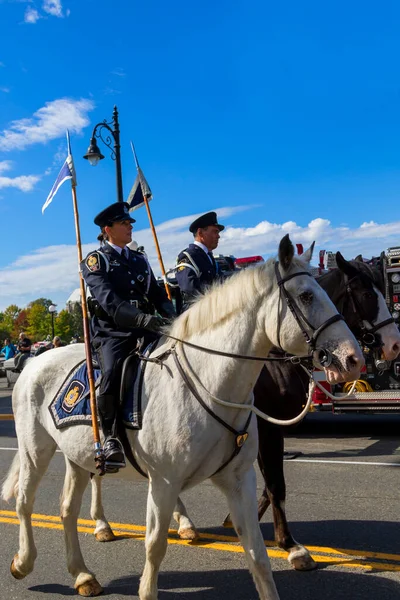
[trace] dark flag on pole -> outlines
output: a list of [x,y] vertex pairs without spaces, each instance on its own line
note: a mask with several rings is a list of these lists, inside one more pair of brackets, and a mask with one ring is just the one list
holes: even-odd
[[127,202],[129,206],[129,212],[137,209],[144,205],[144,196],[149,202],[152,198],[152,193],[148,183],[144,176],[142,170],[138,165],[138,173],[133,186],[130,192],[128,197]]

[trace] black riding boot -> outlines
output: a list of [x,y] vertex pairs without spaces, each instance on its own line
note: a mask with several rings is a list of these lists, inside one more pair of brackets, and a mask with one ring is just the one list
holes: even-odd
[[119,468],[122,468],[126,466],[124,453],[122,445],[118,438],[116,436],[116,413],[113,396],[108,394],[103,394],[98,396],[97,402],[102,429],[105,437],[105,441],[103,449],[106,461],[106,468],[107,472],[118,472]]

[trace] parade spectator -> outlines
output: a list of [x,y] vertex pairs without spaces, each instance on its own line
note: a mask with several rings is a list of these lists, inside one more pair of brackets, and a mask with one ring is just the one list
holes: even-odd
[[32,344],[31,340],[28,338],[24,332],[20,332],[17,347],[18,352],[26,352],[30,353],[31,348]]
[[[25,334],[20,334],[20,340],[18,343],[18,347],[19,353],[15,356],[14,361],[15,365],[15,369],[17,372],[21,372],[24,366],[26,361],[30,356],[31,348],[32,344],[30,339],[25,336]],[[24,335],[25,337],[21,339],[21,335]]]
[[65,343],[63,342],[59,336],[55,336],[52,341],[52,346],[53,348],[57,348],[65,346]]
[[5,356],[5,360],[7,360],[14,357],[17,351],[16,347],[12,344],[10,339],[6,338],[4,341],[4,346],[0,352],[0,354],[1,354]]

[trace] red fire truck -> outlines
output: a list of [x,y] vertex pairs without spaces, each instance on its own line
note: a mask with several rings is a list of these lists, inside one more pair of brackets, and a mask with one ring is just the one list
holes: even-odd
[[[323,391],[317,387],[314,393],[312,406],[314,410],[329,410],[335,413],[400,413],[400,357],[393,361],[388,361],[375,355],[374,353],[364,349],[364,354],[366,363],[360,379],[356,382],[354,392],[348,395],[352,384],[346,384],[332,387],[324,379],[324,373],[320,371],[315,371],[314,379],[335,396],[334,400],[325,395]],[[386,252],[382,252],[379,258],[373,259],[371,261],[382,269],[385,288],[385,299],[389,309],[396,323],[400,326],[400,246],[389,248]],[[321,251],[319,269],[320,273],[335,267],[334,254]]]

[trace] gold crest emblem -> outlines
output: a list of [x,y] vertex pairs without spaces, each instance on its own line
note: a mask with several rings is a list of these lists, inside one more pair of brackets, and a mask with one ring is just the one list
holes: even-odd
[[86,261],[87,266],[90,271],[95,271],[99,270],[100,266],[99,261],[97,254],[98,253],[94,253],[89,256]]
[[65,404],[69,407],[73,407],[77,401],[80,395],[80,391],[78,386],[75,386],[67,393],[64,399]]

